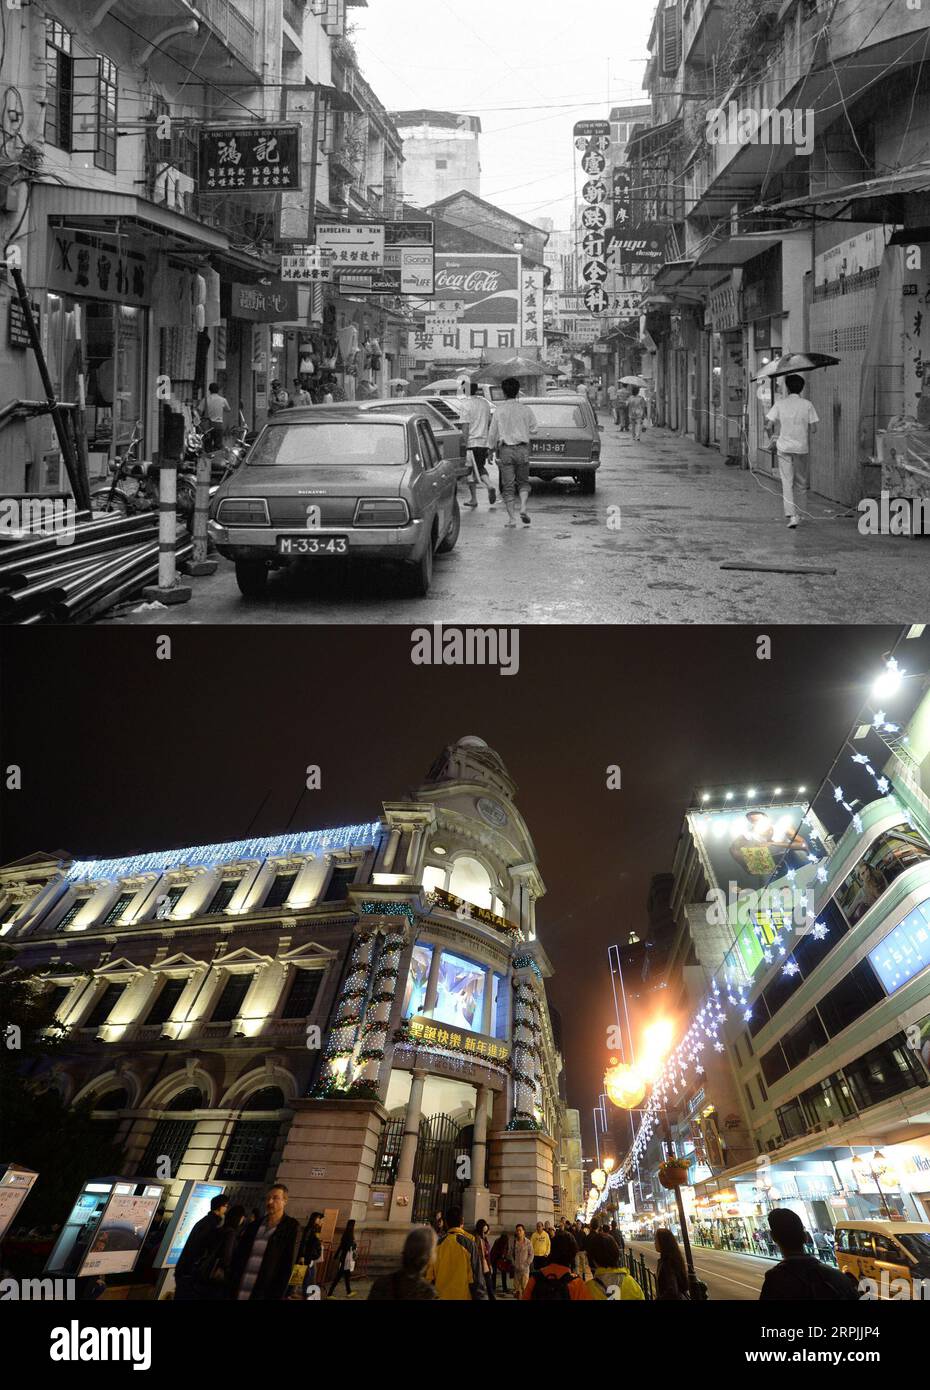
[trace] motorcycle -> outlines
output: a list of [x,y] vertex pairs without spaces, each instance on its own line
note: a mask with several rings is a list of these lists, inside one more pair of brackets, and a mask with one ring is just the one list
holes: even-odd
[[[138,454],[141,444],[140,422],[137,421],[124,453],[110,465],[111,482],[91,488],[90,499],[93,512],[127,517],[158,510],[160,503],[160,469],[151,463],[139,460]],[[195,476],[190,473],[188,464],[188,471],[178,470],[176,512],[179,522],[189,529],[192,525],[196,491]],[[185,451],[185,462],[190,457]]]

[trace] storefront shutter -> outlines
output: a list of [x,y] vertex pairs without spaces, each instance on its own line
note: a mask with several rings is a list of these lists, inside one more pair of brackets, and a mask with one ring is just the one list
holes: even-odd
[[676,73],[680,64],[681,50],[681,9],[679,4],[665,7],[661,15],[660,43],[661,65],[663,74],[668,75]]

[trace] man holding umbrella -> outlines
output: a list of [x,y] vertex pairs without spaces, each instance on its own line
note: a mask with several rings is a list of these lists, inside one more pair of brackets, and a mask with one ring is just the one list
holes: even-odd
[[785,376],[785,384],[788,394],[784,399],[775,402],[766,415],[768,435],[775,447],[782,485],[784,509],[788,527],[794,528],[798,526],[799,514],[794,498],[795,483],[806,494],[810,481],[809,458],[809,440],[815,434],[819,418],[812,404],[801,397],[806,383],[800,373]]

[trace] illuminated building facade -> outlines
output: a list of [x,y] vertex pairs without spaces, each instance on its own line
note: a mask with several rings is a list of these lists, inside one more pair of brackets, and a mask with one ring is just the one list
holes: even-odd
[[98,1119],[111,1123],[124,1150],[126,1176],[159,1170],[177,1186],[189,1178],[219,1178],[249,1206],[273,1177],[288,1183],[294,1215],[333,1208],[368,1233],[374,1258],[399,1246],[407,1226],[458,1200],[470,1222],[482,1215],[494,1226],[553,1217],[567,1183],[561,1173],[561,1059],[553,1037],[544,984],[552,969],[536,933],[535,904],[545,891],[530,834],[515,804],[515,788],[500,758],[478,738],[448,746],[410,799],[385,803],[379,819],[345,827],[110,859],[80,860],[37,854],[0,869],[0,919],[4,943],[53,996],[56,1017],[68,1030],[65,1046],[35,1083],[57,1087],[68,1103],[91,1098]]

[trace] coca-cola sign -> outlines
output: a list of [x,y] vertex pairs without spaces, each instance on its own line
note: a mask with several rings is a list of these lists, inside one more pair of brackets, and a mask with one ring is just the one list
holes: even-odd
[[489,254],[457,255],[441,253],[436,256],[435,292],[438,299],[454,299],[465,302],[464,319],[467,323],[518,325],[519,321],[519,256],[502,254],[498,256]]

